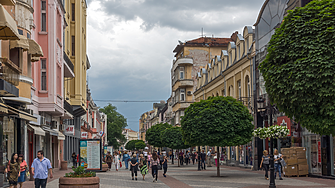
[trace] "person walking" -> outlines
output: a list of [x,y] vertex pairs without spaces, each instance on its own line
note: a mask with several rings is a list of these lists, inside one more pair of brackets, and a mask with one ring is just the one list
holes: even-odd
[[201,167],[203,170],[206,170],[206,154],[204,150],[203,149],[201,154],[200,152]]
[[132,180],[134,180],[134,176],[135,174],[135,179],[137,182],[137,178],[138,164],[138,159],[136,158],[136,154],[133,154],[133,157],[130,161],[130,166],[131,164],[130,168]]
[[22,188],[23,184],[24,181],[25,183],[25,179],[26,171],[28,167],[26,161],[25,162],[24,158],[22,154],[19,154],[18,158],[18,162],[20,167],[20,176],[18,178],[18,183],[20,186],[20,188]]
[[117,172],[118,170],[119,164],[120,160],[119,162],[119,156],[118,152],[115,152],[114,154],[113,163],[115,166]]
[[191,158],[194,166],[196,155],[193,151],[191,154]]
[[166,177],[167,167],[168,169],[168,163],[167,165],[168,161],[167,156],[164,156],[163,158],[162,165],[163,169],[164,173],[163,171],[163,176]]
[[18,161],[18,157],[17,153],[13,153],[10,161],[8,162],[7,167],[5,170],[5,173],[7,173],[7,177],[9,181],[10,188],[17,188],[18,179],[20,176],[20,167]]
[[179,153],[180,166],[181,165],[183,165],[184,155],[183,151],[181,150]]
[[124,152],[126,153],[124,153],[122,161],[124,161],[125,165],[125,169],[128,169],[128,165],[129,163],[130,157],[127,151]]
[[186,151],[185,157],[185,161],[186,165],[188,165],[190,157],[190,155],[188,151]]
[[77,156],[74,151],[71,156],[74,168],[75,167],[77,167]]
[[140,156],[140,166],[139,164],[140,171],[143,177],[143,180],[145,180],[145,175],[148,174],[147,160],[141,153]]
[[112,157],[111,152],[108,152],[106,156],[106,159],[105,160],[108,165],[108,169],[110,172],[111,168],[111,165],[113,161],[113,155]]
[[275,180],[276,178],[277,170],[279,174],[279,180],[283,180],[281,176],[281,164],[282,156],[278,151],[276,148],[274,151],[274,159],[275,175]]
[[44,157],[44,153],[41,149],[37,154],[37,158],[35,158],[31,166],[31,171],[33,176],[35,180],[35,188],[46,188],[48,173],[50,173],[50,177],[52,180],[53,176],[52,171],[52,167],[49,159],[48,159]]
[[212,150],[210,148],[209,151],[207,153],[207,163],[208,165],[206,166],[211,167],[211,154]]
[[265,150],[263,152],[262,160],[260,166],[261,169],[262,167],[262,165],[265,171],[265,179],[269,180],[268,175],[269,166],[269,162],[270,156],[269,157],[268,152],[269,151]]
[[148,159],[147,160],[148,164],[148,168],[150,168],[150,165],[152,156],[150,152],[148,152]]
[[171,149],[168,154],[169,154],[170,161],[173,157],[173,153]]
[[152,170],[152,172],[153,182],[157,182],[158,172],[158,165],[160,161],[159,160],[156,152],[155,151],[152,155],[151,166],[150,166]]

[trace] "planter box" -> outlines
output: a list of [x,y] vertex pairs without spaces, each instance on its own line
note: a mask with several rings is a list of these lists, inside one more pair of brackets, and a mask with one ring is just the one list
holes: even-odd
[[68,166],[67,161],[61,161],[61,170],[67,170],[68,168]]
[[100,171],[104,172],[108,171],[108,164],[102,164],[102,170]]
[[59,177],[59,188],[79,188],[77,187],[84,188],[99,188],[100,181],[99,177],[95,177],[79,178]]

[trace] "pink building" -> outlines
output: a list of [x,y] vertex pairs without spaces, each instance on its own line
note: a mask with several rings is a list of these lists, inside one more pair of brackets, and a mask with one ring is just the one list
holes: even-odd
[[63,141],[66,139],[62,132],[64,128],[63,123],[64,119],[69,119],[73,118],[72,113],[72,106],[67,103],[64,98],[64,79],[70,79],[74,76],[73,69],[73,65],[63,51],[63,35],[64,29],[67,25],[64,19],[65,10],[61,0],[33,0],[34,10],[34,26],[32,30],[32,37],[42,48],[45,55],[32,64],[32,76],[34,81],[32,89],[32,104],[28,108],[32,109],[34,113],[34,116],[38,118],[38,122],[34,124],[39,127],[46,133],[34,136],[34,154],[39,150],[43,150],[46,157],[50,159],[54,168],[60,167],[60,161],[62,161],[64,156],[63,152]]

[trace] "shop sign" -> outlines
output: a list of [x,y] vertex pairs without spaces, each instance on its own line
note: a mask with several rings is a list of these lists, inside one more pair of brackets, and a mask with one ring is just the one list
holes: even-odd
[[83,139],[87,139],[88,135],[88,132],[81,132],[81,138]]
[[317,142],[318,152],[318,163],[321,163],[321,142],[319,141]]
[[290,131],[289,135],[287,136],[291,136],[291,122],[290,118],[289,118],[286,116],[280,116],[282,117],[278,117],[277,120],[278,124],[281,126],[286,126]]
[[74,125],[67,125],[66,129],[65,130],[65,134],[70,135],[75,135],[75,132]]

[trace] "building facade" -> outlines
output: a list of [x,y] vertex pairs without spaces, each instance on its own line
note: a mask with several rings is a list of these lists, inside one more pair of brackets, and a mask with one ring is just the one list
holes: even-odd
[[134,131],[130,129],[123,129],[122,133],[125,137],[127,139],[125,143],[124,144],[120,146],[119,150],[122,151],[125,149],[126,144],[130,141],[134,140],[138,140],[139,138],[139,132]]

